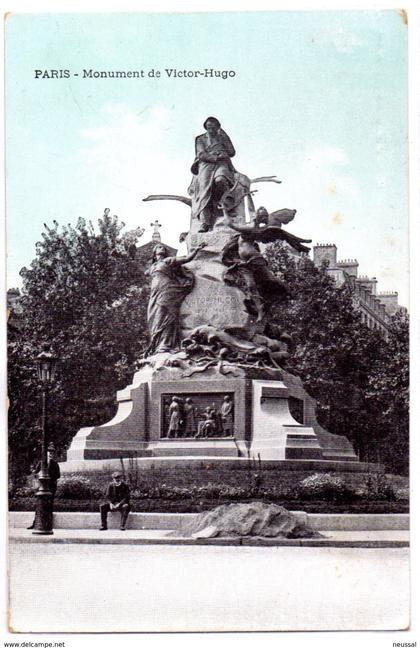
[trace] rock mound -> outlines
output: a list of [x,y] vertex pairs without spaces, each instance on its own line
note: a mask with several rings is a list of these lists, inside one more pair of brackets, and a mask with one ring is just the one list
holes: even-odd
[[311,528],[307,520],[306,514],[300,514],[292,513],[280,506],[258,502],[244,503],[221,505],[211,511],[198,514],[193,520],[186,522],[181,531],[183,536],[199,538],[204,538],[222,536],[250,536],[292,538],[322,537],[319,533]]

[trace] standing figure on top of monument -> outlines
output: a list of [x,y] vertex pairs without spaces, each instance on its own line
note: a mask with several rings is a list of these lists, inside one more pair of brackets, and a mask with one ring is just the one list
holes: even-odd
[[220,122],[215,117],[208,117],[204,123],[205,133],[197,137],[195,143],[195,159],[191,169],[193,178],[188,191],[192,198],[192,217],[201,220],[200,232],[206,232],[212,229],[218,214],[223,215],[217,205],[224,193],[234,185],[234,176],[235,170],[230,159],[235,155],[235,150],[229,137],[221,128]]
[[168,256],[168,250],[163,244],[157,244],[153,250],[152,265],[146,272],[151,278],[151,288],[147,314],[150,343],[145,355],[148,356],[164,352],[173,352],[178,350],[180,342],[179,325],[179,309],[184,298],[192,290],[194,283],[194,274],[183,266],[194,259],[200,249],[206,246],[202,243],[186,257],[176,257]]

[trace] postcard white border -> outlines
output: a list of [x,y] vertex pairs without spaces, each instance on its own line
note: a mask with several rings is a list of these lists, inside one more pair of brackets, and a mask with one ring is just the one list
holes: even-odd
[[[174,648],[200,644],[203,648],[223,641],[232,646],[253,646],[257,643],[266,646],[336,646],[338,642],[344,648],[348,646],[392,647],[393,642],[420,642],[420,586],[419,515],[420,507],[419,484],[420,428],[420,400],[418,392],[420,385],[420,225],[419,202],[419,31],[419,8],[414,0],[401,2],[408,15],[409,43],[409,118],[410,130],[409,141],[410,163],[409,167],[410,185],[410,275],[411,297],[410,301],[411,331],[411,414],[412,523],[412,623],[408,632],[369,632],[263,633],[204,634],[158,635],[83,635],[57,635],[9,634],[6,624],[6,568],[4,552],[0,551],[1,584],[0,589],[0,640],[13,642],[36,641],[65,641],[66,648],[93,647],[114,648],[116,644],[126,646],[154,646],[168,643]],[[395,1],[369,2],[358,0],[352,2],[295,0],[291,2],[239,0],[177,0],[176,4],[167,0],[61,0],[59,4],[53,0],[1,0],[0,5],[2,12],[32,13],[147,12],[245,11],[296,10],[340,10],[397,9]],[[3,488],[0,497],[0,530],[2,549],[5,545],[7,489]],[[0,473],[6,486],[7,452],[6,433],[1,434]],[[5,361],[3,362],[0,383],[1,402],[6,403]],[[1,191],[0,204],[4,205],[4,157],[0,156]],[[0,258],[5,259],[4,221],[0,228]],[[1,307],[5,313],[5,277],[2,271]],[[5,328],[2,320],[0,332],[3,358],[5,358]],[[6,408],[2,410],[1,429],[6,430]],[[1,47],[4,61],[3,37]]]

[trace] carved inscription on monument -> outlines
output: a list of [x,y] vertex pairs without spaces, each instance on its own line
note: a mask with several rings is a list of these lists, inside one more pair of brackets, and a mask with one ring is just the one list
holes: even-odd
[[189,304],[194,310],[199,311],[205,310],[207,314],[208,312],[225,313],[227,309],[239,309],[240,305],[239,300],[234,296],[219,294],[213,295],[191,297]]
[[182,329],[191,329],[204,324],[209,324],[219,329],[223,329],[231,327],[246,327],[249,323],[249,315],[246,311],[243,302],[243,295],[238,289],[227,286],[220,282],[197,276],[194,290],[184,300],[180,311]]

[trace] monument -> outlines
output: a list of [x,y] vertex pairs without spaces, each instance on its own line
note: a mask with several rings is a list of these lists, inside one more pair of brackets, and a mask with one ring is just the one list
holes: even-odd
[[210,117],[204,123],[205,133],[196,137],[195,158],[191,168],[192,179],[187,196],[153,195],[143,200],[179,200],[191,209],[190,230],[180,234],[187,244],[188,254],[183,257],[174,256],[173,251],[160,242],[155,221],[155,238],[148,271],[151,287],[147,316],[150,342],[131,384],[117,394],[118,410],[114,418],[104,425],[80,429],[68,450],[67,463],[125,457],[190,457],[192,461],[203,457],[241,459],[258,456],[262,461],[291,462],[311,460],[325,464],[358,461],[350,443],[345,437],[331,434],[318,425],[315,414],[315,402],[306,392],[300,379],[287,367],[292,339],[289,332],[278,330],[268,316],[270,304],[281,302],[289,290],[284,280],[270,271],[259,244],[283,239],[300,254],[308,251],[304,241],[282,228],[296,216],[296,210],[282,209],[269,214],[264,207],[254,208],[252,184],[259,182],[281,182],[274,176],[251,179],[233,167],[234,146],[217,119]]

